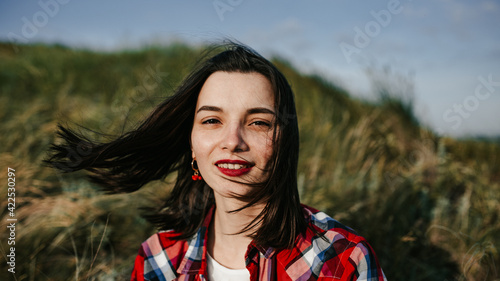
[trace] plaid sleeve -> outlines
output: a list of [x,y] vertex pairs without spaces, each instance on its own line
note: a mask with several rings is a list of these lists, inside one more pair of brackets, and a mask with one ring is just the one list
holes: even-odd
[[[183,251],[181,245],[184,243],[176,243],[176,241],[169,240],[167,236],[162,238],[160,232],[148,238],[145,242],[142,243],[142,244],[134,264],[134,268],[131,279],[133,281],[142,281],[146,280],[155,281],[161,281],[174,280],[176,277],[175,267],[168,255],[174,255],[177,262],[178,258]],[[167,249],[164,248],[165,244],[162,244],[162,240],[171,247]]]
[[142,247],[141,247],[137,256],[135,260],[134,266],[131,277],[131,281],[144,281],[144,260],[145,260],[144,256],[144,252]]
[[366,281],[387,281],[376,256],[372,248],[366,241],[362,241],[356,245],[352,251],[349,257],[349,261],[353,267],[353,272],[351,272],[351,280]]
[[[316,228],[316,232],[323,232],[322,238],[315,234],[306,240],[311,240],[314,258],[309,264],[313,265],[311,269],[313,275],[318,277],[317,280],[348,280],[371,281],[386,281],[386,278],[379,264],[378,260],[374,251],[366,240],[350,228],[345,226],[322,212],[306,206],[306,209],[309,213],[312,226]],[[302,251],[303,257],[307,259],[309,250],[307,249]],[[315,280],[310,278],[308,280]]]

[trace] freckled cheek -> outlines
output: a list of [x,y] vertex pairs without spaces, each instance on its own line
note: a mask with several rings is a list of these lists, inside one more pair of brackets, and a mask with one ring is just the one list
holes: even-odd
[[265,155],[266,161],[267,159],[267,163],[269,166],[269,163],[271,159],[270,159],[272,155],[273,152],[272,147],[273,146],[266,146]]
[[264,164],[267,165],[272,155],[273,151],[273,142],[271,137],[265,136],[259,136],[259,138],[255,140],[254,145],[254,150],[258,152],[260,155],[261,160],[264,161]]
[[200,132],[193,132],[191,137],[192,147],[194,153],[198,162],[200,170],[204,170],[204,167],[211,165],[210,158],[210,153],[214,150],[215,144],[213,136],[208,136]]

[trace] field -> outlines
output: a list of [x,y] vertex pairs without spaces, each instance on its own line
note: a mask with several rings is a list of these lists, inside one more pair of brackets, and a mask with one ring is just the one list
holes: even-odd
[[[181,44],[110,53],[101,53],[67,48],[63,46],[28,45],[16,46],[0,42],[0,206],[0,248],[3,259],[0,265],[0,280],[15,280],[9,271],[10,235],[15,234],[15,276],[17,280],[128,280],[140,243],[155,231],[140,215],[140,207],[155,205],[168,194],[173,178],[151,183],[133,194],[106,195],[87,181],[83,173],[60,174],[42,164],[50,144],[58,141],[55,134],[58,123],[89,128],[83,131],[89,136],[111,138],[134,127],[161,101],[171,93],[196,62],[202,49]],[[421,125],[413,113],[411,101],[411,82],[394,81],[387,77],[374,75],[374,89],[381,97],[376,103],[353,98],[349,93],[318,76],[301,74],[283,59],[274,59],[275,63],[288,78],[295,92],[301,137],[301,149],[298,179],[302,201],[323,211],[365,236],[375,250],[389,280],[464,280],[477,281],[500,280],[500,142],[491,140],[465,139],[460,140],[439,136]],[[8,180],[15,176],[15,210],[8,207]],[[9,231],[9,218],[17,219],[14,232]],[[9,176],[8,167],[16,170]]]

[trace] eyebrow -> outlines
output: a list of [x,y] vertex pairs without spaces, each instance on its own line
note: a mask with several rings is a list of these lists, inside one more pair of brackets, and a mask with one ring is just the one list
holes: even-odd
[[215,106],[203,106],[199,108],[196,113],[199,113],[201,111],[213,111],[220,112],[224,111],[220,108]]
[[[274,111],[271,110],[267,108],[261,107],[257,107],[255,108],[251,108],[247,110],[247,113],[250,114],[257,114],[261,113],[266,114],[270,114],[275,115]],[[198,113],[201,111],[208,111],[223,112],[223,109],[219,107],[206,105],[199,108],[196,113]]]
[[249,115],[250,114],[260,114],[258,113],[270,114],[274,115],[275,114],[274,111],[270,110],[271,109],[260,107],[256,108],[252,108],[247,111]]

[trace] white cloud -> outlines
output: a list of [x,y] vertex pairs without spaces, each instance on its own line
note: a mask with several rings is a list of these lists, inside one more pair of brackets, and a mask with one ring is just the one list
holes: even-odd
[[413,5],[408,5],[404,7],[403,12],[404,16],[408,18],[419,19],[426,18],[430,16],[431,14],[430,9],[429,11],[428,7],[417,7]]
[[289,18],[278,23],[266,30],[253,30],[250,32],[250,36],[255,39],[263,40],[268,41],[270,40],[275,41],[283,39],[289,39],[302,34],[304,30],[301,24],[298,20],[293,18]]
[[500,5],[496,2],[491,0],[487,0],[479,2],[474,1],[467,4],[461,1],[455,0],[440,0],[443,4],[443,8],[448,17],[456,23],[460,23],[467,22],[471,20],[475,20],[482,17],[487,13],[489,14],[500,11]]
[[299,33],[302,33],[304,30],[302,24],[296,19],[293,18],[282,21],[275,26],[274,31],[279,33],[280,34],[291,35]]
[[248,32],[246,37],[248,42],[252,42],[252,45],[258,45],[267,48],[273,45],[273,50],[275,55],[277,50],[287,50],[290,52],[283,55],[286,57],[293,57],[293,54],[297,52],[303,52],[311,47],[311,42],[307,40],[304,26],[300,21],[294,18],[290,18],[279,22],[267,29],[253,29]]
[[482,3],[481,1],[480,8],[481,10],[487,12],[496,12],[500,10],[498,3],[497,3],[493,1],[483,1]]

